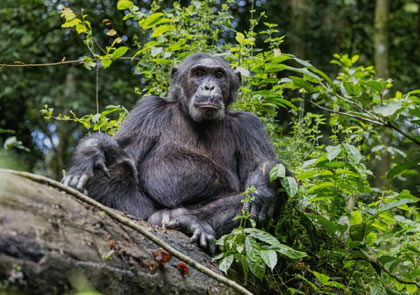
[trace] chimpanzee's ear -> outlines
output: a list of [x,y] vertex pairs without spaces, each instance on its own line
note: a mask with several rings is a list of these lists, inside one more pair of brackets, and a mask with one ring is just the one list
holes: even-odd
[[242,83],[241,72],[239,70],[237,70],[233,73],[238,77],[239,81],[239,85],[240,84]]
[[172,69],[171,73],[171,77],[172,81],[174,81],[176,76],[177,76],[178,72],[178,67],[174,66]]

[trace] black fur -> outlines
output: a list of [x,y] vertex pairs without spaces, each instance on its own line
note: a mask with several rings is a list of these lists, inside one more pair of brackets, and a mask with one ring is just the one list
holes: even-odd
[[260,121],[250,113],[229,110],[227,106],[234,101],[240,82],[240,76],[231,69],[224,59],[208,54],[197,54],[189,57],[171,73],[173,85],[167,98],[147,97],[141,99],[130,113],[115,136],[111,137],[100,133],[90,135],[81,141],[74,155],[73,162],[63,182],[81,190],[86,189],[89,196],[111,207],[122,210],[152,223],[180,229],[193,235],[192,240],[213,252],[215,238],[231,231],[237,224],[233,219],[242,209],[242,192],[252,185],[258,190],[250,210],[255,218],[262,222],[273,213],[278,184],[269,181],[269,170],[278,162],[272,145]]

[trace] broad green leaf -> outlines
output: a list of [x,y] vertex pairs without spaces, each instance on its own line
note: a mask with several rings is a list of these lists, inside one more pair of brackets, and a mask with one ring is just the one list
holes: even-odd
[[388,294],[385,288],[380,281],[375,281],[374,283],[373,281],[370,291],[370,295],[386,295]]
[[[254,238],[264,242],[270,245],[274,246],[278,246],[281,244],[280,243],[275,237],[268,233],[262,230],[254,228],[245,228],[244,231],[248,234]],[[253,240],[249,241],[252,242],[252,241]]]
[[322,183],[315,185],[309,187],[306,191],[306,193],[310,193],[308,194],[315,192],[315,191],[327,188],[334,187],[334,183],[330,182],[322,182]]
[[329,281],[330,277],[324,274],[319,273],[315,271],[312,271],[315,276],[322,285],[326,285],[328,282]]
[[153,39],[153,37],[157,37],[170,30],[176,29],[175,28],[175,26],[171,25],[164,25],[157,27],[153,32],[151,36]]
[[143,29],[149,29],[154,26],[165,22],[170,22],[171,20],[172,19],[164,18],[164,13],[159,12],[151,15],[145,19],[140,21],[139,24]]
[[258,256],[255,260],[253,260],[248,257],[247,256],[246,260],[251,271],[258,279],[262,280],[264,276],[265,272],[265,265],[262,260],[262,258]]
[[74,19],[73,19],[61,25],[62,28],[66,28],[76,26],[76,25],[81,23],[81,20],[76,18]]
[[369,81],[366,81],[361,84],[363,84],[379,92],[383,91],[384,89],[384,88],[381,82],[373,80]]
[[376,215],[394,208],[397,207],[401,206],[405,204],[417,202],[411,199],[402,199],[395,202],[389,203],[380,208],[377,212]]
[[223,258],[219,263],[219,269],[226,274],[227,274],[228,269],[230,268],[233,262],[233,258],[234,258],[233,254],[232,254],[228,256]]
[[411,294],[419,294],[417,293],[418,289],[416,285],[415,285],[406,284],[405,287],[407,291]]
[[112,63],[111,55],[107,55],[103,57],[100,57],[101,64],[104,69],[108,68]]
[[255,260],[258,255],[259,247],[258,243],[251,237],[247,236],[245,239],[245,248],[247,257],[248,257],[253,260]]
[[277,255],[275,251],[273,250],[261,250],[260,254],[262,259],[267,266],[273,271],[273,270],[277,263]]
[[270,181],[273,181],[278,178],[282,178],[285,177],[286,170],[283,164],[279,163],[278,163],[271,169],[270,174]]
[[117,9],[120,10],[128,9],[132,7],[134,5],[132,1],[128,0],[118,0],[117,5]]
[[296,194],[298,190],[298,186],[296,181],[294,177],[286,177],[281,180],[281,183],[283,187],[286,191],[289,196],[290,197],[294,197]]
[[356,164],[359,163],[362,158],[362,157],[358,149],[352,145],[348,144],[349,143],[344,143],[343,145],[348,157],[350,161],[351,162]]
[[154,57],[160,54],[163,50],[163,48],[161,47],[153,47],[151,51],[152,58],[153,57]]
[[365,243],[370,246],[372,246],[376,243],[377,237],[377,236],[374,232],[370,232],[365,238]]
[[118,58],[122,56],[127,52],[129,48],[125,46],[122,46],[118,48],[112,53],[112,58]]
[[351,226],[350,229],[350,236],[353,241],[362,241],[364,237],[365,234],[366,224],[364,223],[360,224],[356,224]]
[[373,108],[374,112],[379,114],[385,117],[389,117],[391,116],[402,107],[401,103],[391,103],[385,105],[377,106]]
[[355,225],[362,224],[363,222],[363,218],[360,212],[361,211],[356,210],[351,213],[349,220],[351,225]]
[[308,256],[305,252],[299,251],[292,248],[286,245],[282,244],[280,244],[280,246],[271,247],[271,249],[275,250],[281,254],[286,256],[291,259],[300,259]]
[[330,146],[326,147],[327,153],[327,158],[329,161],[333,160],[340,154],[341,150],[341,146],[339,145],[335,146]]

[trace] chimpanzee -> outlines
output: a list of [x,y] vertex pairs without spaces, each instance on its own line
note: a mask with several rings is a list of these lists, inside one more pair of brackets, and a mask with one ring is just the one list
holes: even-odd
[[[223,58],[210,54],[193,54],[172,70],[171,76],[173,85],[167,98],[153,96],[142,98],[128,115],[118,132],[113,137],[100,133],[88,135],[79,144],[73,156],[72,164],[62,182],[81,191],[85,191],[92,198],[106,205],[123,211],[154,224],[179,229],[192,235],[191,241],[214,253],[214,239],[231,231],[239,222],[232,219],[240,213],[243,206],[247,206],[252,216],[260,224],[273,215],[275,204],[279,199],[278,184],[269,180],[269,171],[278,161],[271,142],[260,121],[252,114],[226,108],[235,100],[241,80],[240,74],[233,71]],[[254,201],[250,204],[241,202],[244,190],[255,185]]]

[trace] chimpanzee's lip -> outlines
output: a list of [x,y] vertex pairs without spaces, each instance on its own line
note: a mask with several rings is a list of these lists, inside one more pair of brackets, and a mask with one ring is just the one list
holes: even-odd
[[222,108],[221,105],[212,104],[206,103],[201,103],[199,104],[194,104],[194,106],[199,108],[206,109],[211,109],[218,110]]

